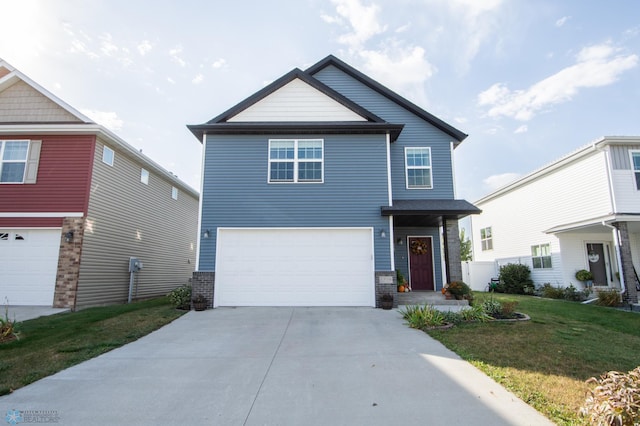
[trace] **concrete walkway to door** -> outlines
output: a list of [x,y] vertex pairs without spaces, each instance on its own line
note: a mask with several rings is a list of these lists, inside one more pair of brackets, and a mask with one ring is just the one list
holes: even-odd
[[0,414],[22,412],[46,412],[57,417],[60,425],[104,425],[121,424],[144,425],[441,425],[552,425],[550,421],[424,333],[406,327],[398,312],[367,308],[220,308],[201,312],[191,312],[159,330],[123,347],[39,381],[0,398]]

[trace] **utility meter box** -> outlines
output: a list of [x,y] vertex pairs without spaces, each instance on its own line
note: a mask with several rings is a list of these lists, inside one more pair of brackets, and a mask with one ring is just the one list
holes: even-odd
[[138,258],[130,257],[129,266],[129,272],[137,272],[143,269],[143,264]]

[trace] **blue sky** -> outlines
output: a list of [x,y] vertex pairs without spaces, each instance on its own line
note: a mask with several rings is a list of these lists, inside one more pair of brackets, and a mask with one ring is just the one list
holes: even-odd
[[209,120],[297,66],[304,69],[331,53],[470,135],[455,152],[457,197],[473,201],[515,178],[528,173],[604,135],[640,135],[640,1],[553,0],[358,0],[194,1],[0,0],[4,24],[0,25],[0,56],[57,96],[110,129],[198,190],[200,185],[201,145],[184,126]]

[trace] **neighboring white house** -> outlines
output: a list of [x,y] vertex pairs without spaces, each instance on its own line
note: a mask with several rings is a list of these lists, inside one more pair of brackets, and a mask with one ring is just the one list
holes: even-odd
[[530,266],[535,285],[548,284],[581,288],[586,285],[575,278],[576,270],[587,269],[593,273],[595,288],[612,288],[622,290],[626,301],[638,303],[637,281],[634,265],[640,266],[640,136],[628,137],[607,136],[600,139],[478,200],[474,204],[482,210],[482,215],[471,216],[474,261],[494,261],[500,266],[509,263],[521,263]]

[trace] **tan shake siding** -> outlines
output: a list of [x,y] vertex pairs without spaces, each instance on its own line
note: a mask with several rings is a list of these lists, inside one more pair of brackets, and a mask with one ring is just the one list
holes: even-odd
[[[104,141],[97,140],[93,173],[79,277],[77,307],[127,302],[130,276],[128,269],[129,257],[138,257],[143,263],[144,269],[136,274],[134,300],[163,295],[177,286],[187,283],[194,269],[197,228],[198,199],[169,179],[163,176],[114,145],[106,143],[116,153],[113,167],[102,162]],[[139,180],[142,167],[149,171],[149,182],[146,186]],[[172,186],[179,187],[178,200],[171,199]]]
[[11,122],[82,122],[80,120],[43,95],[23,81],[19,81],[0,93],[0,122],[10,123]]

